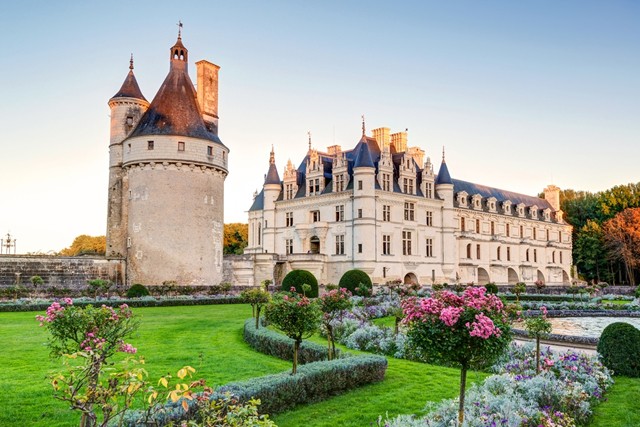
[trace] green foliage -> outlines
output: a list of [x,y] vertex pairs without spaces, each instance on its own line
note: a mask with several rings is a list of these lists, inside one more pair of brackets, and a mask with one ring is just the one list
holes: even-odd
[[516,300],[519,301],[520,295],[526,292],[526,284],[523,282],[519,282],[514,285],[513,292],[516,296]]
[[635,296],[636,298],[640,298],[640,286],[639,284],[636,288],[635,292]]
[[259,399],[249,399],[245,402],[240,401],[239,399],[228,392],[220,396],[219,392],[216,396],[210,388],[203,393],[196,396],[196,414],[197,420],[190,420],[186,426],[189,427],[277,427],[275,423],[269,419],[269,415],[260,415],[258,412],[258,407],[261,403]]
[[344,273],[339,282],[339,287],[349,290],[353,295],[366,296],[370,295],[372,288],[372,282],[369,276],[364,271],[356,269],[352,269]]
[[622,322],[616,322],[607,326],[602,333],[598,345],[597,350],[601,357],[603,364],[613,371],[617,375],[622,375],[630,377],[640,377],[640,359],[637,357],[640,353],[640,331],[630,324]]
[[109,280],[99,279],[94,279],[87,282],[90,288],[93,292],[93,296],[95,297],[99,294],[101,294],[107,292],[109,288],[110,288],[112,284]]
[[146,296],[149,296],[150,294],[148,290],[144,285],[140,284],[133,284],[127,291],[126,296],[129,298],[138,298]]
[[304,294],[310,298],[318,298],[318,284],[317,280],[313,274],[306,270],[292,270],[284,277],[282,284],[282,290],[288,292],[293,288],[295,288],[296,292],[303,295],[303,285],[306,284],[310,286],[311,290]]
[[242,254],[248,243],[248,224],[244,223],[230,223],[228,224],[224,224],[224,230],[223,253],[226,254]]
[[351,293],[344,288],[336,289],[322,295],[319,300],[321,310],[323,314],[322,323],[327,333],[328,343],[328,348],[329,360],[333,360],[336,356],[335,339],[332,322],[342,315],[343,311],[350,309],[352,307],[352,303],[350,299]]
[[36,287],[40,285],[44,284],[44,280],[40,276],[36,275],[30,278],[30,280],[33,286]]
[[241,298],[252,306],[253,314],[255,321],[255,328],[258,329],[259,325],[260,313],[263,306],[270,302],[272,296],[267,292],[259,288],[246,290],[241,293]]
[[492,282],[485,284],[484,286],[488,294],[497,294],[499,290],[496,284]]

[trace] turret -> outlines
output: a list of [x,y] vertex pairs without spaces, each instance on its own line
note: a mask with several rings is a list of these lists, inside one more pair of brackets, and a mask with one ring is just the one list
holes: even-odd
[[262,246],[269,252],[275,252],[275,241],[276,219],[275,203],[279,196],[281,191],[281,183],[275,163],[275,156],[273,146],[272,147],[269,160],[269,168],[265,177],[265,181],[263,186],[264,200],[264,209],[263,238],[264,240]]
[[454,185],[449,172],[445,159],[444,147],[443,149],[442,162],[437,176],[435,182],[435,189],[438,197],[444,200],[442,216],[442,235],[443,255],[442,270],[445,277],[446,281],[455,281],[456,277],[455,266],[458,259],[458,248],[456,241],[455,232],[457,228],[456,219],[453,202],[454,194]]

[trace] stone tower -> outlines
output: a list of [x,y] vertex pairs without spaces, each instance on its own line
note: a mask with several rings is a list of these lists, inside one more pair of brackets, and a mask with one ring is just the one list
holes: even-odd
[[107,240],[107,256],[127,258],[127,282],[154,285],[173,280],[180,285],[215,285],[222,281],[223,216],[224,184],[227,173],[228,149],[218,138],[218,66],[207,61],[198,61],[198,94],[188,74],[188,52],[179,35],[176,43],[171,47],[169,72],[150,105],[143,97],[131,69],[121,89],[109,102],[111,113],[110,168]]

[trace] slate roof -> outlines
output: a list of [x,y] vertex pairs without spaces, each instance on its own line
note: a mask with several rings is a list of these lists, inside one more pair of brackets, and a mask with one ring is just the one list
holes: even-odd
[[250,211],[264,210],[264,190],[261,190],[254,200],[252,205],[249,210]]
[[522,203],[529,207],[535,205],[541,210],[548,208],[554,210],[547,200],[533,196],[524,195],[510,191],[504,190],[456,179],[452,179],[454,187],[454,193],[458,193],[464,191],[470,196],[477,194],[480,194],[483,198],[495,197],[500,202],[509,200],[515,205]]
[[374,162],[373,162],[367,139],[364,135],[363,137],[353,151],[356,152],[356,155],[353,167],[355,168],[364,167],[375,168]]
[[268,171],[266,175],[264,184],[280,184],[281,182],[275,163],[271,163],[269,167]]
[[[443,184],[452,184],[452,180],[445,161],[443,159],[438,173],[435,182],[436,185]],[[454,187],[454,192],[455,190],[455,185]]]
[[131,66],[127,76],[120,89],[112,98],[133,98],[142,100],[147,101],[143,95],[140,89],[134,74],[132,66]]

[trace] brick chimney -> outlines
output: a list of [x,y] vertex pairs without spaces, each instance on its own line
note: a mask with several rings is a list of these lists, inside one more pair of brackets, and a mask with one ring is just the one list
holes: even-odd
[[216,134],[218,133],[218,74],[220,67],[212,63],[205,60],[196,62],[197,72],[197,102],[206,125]]

